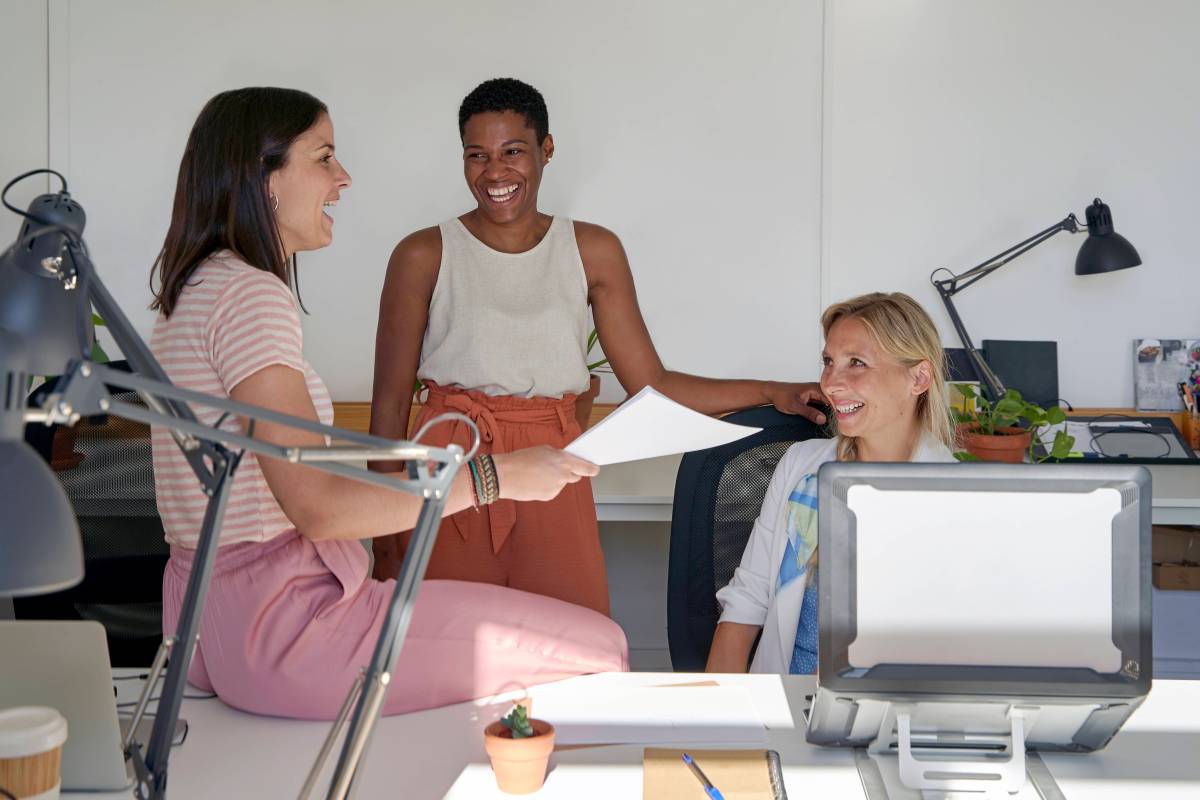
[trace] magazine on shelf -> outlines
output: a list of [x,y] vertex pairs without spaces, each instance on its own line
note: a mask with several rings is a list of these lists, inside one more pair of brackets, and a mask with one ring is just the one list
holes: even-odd
[[1144,338],[1134,341],[1134,371],[1136,406],[1138,411],[1177,411],[1185,409],[1179,387],[1179,383],[1186,383],[1196,390],[1200,378],[1200,339],[1170,339]]

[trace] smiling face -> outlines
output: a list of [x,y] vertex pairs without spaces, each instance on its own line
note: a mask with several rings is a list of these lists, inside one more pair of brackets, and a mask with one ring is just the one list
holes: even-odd
[[490,222],[502,224],[537,215],[537,197],[543,170],[554,153],[553,138],[548,134],[539,146],[535,131],[528,126],[523,116],[513,111],[478,113],[467,119],[463,131],[464,177],[478,204],[478,211]]
[[909,441],[919,426],[917,415],[917,399],[931,387],[931,373],[928,361],[907,365],[881,348],[861,319],[849,315],[830,326],[822,356],[824,366],[819,384],[833,406],[838,432],[842,436],[858,438],[881,449]]
[[278,200],[275,216],[287,258],[297,252],[315,250],[329,245],[332,241],[333,218],[330,213],[342,190],[350,186],[351,178],[335,157],[333,125],[328,115],[322,114],[314,125],[294,140],[288,149],[285,166],[269,174],[268,189]]

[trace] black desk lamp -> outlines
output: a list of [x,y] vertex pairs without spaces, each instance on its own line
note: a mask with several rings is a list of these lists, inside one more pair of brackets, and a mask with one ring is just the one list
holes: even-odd
[[[466,416],[450,414],[431,420],[460,419],[474,432],[475,446],[468,454],[455,444],[442,449],[348,431],[174,386],[96,274],[82,237],[86,214],[66,191],[66,179],[52,170],[36,170],[17,177],[0,192],[0,203],[26,219],[15,243],[0,256],[0,506],[5,517],[0,533],[0,597],[42,593],[70,587],[83,578],[83,563],[79,529],[67,497],[52,472],[23,440],[25,422],[74,425],[83,416],[109,414],[169,429],[209,498],[176,632],[163,639],[122,746],[135,771],[135,795],[141,800],[165,798],[171,743],[217,549],[218,534],[233,476],[244,451],[310,465],[324,471],[422,496],[423,505],[370,663],[354,684],[310,779],[312,785],[352,707],[354,712],[327,796],[341,798],[349,792],[386,692],[456,471],[478,446],[478,430]],[[212,407],[250,421],[265,420],[324,435],[331,444],[324,447],[285,447],[200,423],[190,405]],[[91,361],[93,304],[135,373],[125,373]],[[46,172],[62,180],[62,191],[37,197],[26,213],[6,202],[7,191],[19,180]],[[133,737],[165,665],[166,675],[149,742],[144,746]],[[30,375],[62,374],[38,409],[24,408]],[[406,460],[410,464],[406,479],[365,469],[367,460]],[[124,402],[111,396],[108,385],[136,391],[147,405]]]
[[[934,278],[941,269],[935,271],[931,278],[949,314],[959,338],[979,377],[986,385],[992,397],[996,400],[1005,394],[1005,386],[988,366],[973,344],[951,299],[956,294],[1061,231],[1076,233],[1081,230],[1077,217],[1072,212],[1066,218],[967,271],[940,280]],[[1140,265],[1141,259],[1134,247],[1122,236],[1114,231],[1109,207],[1096,198],[1086,210],[1087,236],[1078,253],[1075,264],[1075,275],[1089,275],[1110,272]]]

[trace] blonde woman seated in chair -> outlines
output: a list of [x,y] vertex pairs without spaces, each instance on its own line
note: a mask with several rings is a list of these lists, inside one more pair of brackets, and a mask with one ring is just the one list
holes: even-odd
[[834,409],[835,438],[803,441],[791,446],[776,468],[740,564],[728,585],[716,594],[722,610],[707,664],[707,672],[745,673],[755,638],[762,632],[749,672],[807,674],[817,671],[817,472],[828,461],[952,462],[953,429],[942,387],[945,369],[940,337],[928,314],[913,298],[901,293],[872,293],[834,304],[821,315],[825,341],[820,386]]

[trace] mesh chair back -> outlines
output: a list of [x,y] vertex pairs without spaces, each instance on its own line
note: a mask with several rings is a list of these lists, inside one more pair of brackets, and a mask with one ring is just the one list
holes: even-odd
[[[164,555],[169,553],[156,506],[149,427],[139,422],[109,416],[81,420],[76,427],[75,451],[84,457],[77,465],[58,474],[79,521],[86,559],[93,559]],[[113,399],[132,404],[143,405],[136,392],[113,392]]]
[[721,447],[685,454],[677,475],[673,507],[668,580],[668,637],[673,668],[677,671],[703,671],[720,613],[715,594],[729,582],[741,558],[775,468],[793,442],[826,436],[821,428],[807,420],[765,407],[730,414],[725,421],[762,428],[761,432]]

